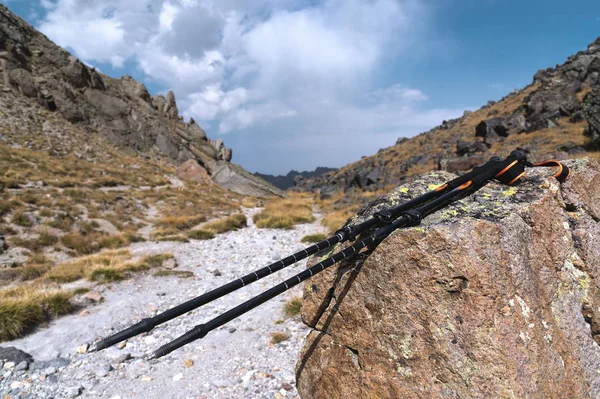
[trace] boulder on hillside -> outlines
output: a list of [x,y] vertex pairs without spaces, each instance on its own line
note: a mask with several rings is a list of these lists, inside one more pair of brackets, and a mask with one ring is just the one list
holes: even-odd
[[588,123],[588,126],[585,133],[591,137],[591,145],[597,148],[600,148],[600,89],[596,88],[586,95],[583,104],[583,111]]
[[10,71],[9,76],[9,82],[14,86],[24,95],[28,97],[37,97],[37,89],[34,83],[33,78],[31,74],[27,69],[17,68]]
[[176,171],[177,176],[182,180],[195,182],[201,185],[214,185],[214,183],[206,170],[194,160],[190,159],[179,166]]
[[478,141],[474,141],[469,143],[463,140],[459,140],[456,145],[456,151],[457,155],[461,156],[468,155],[472,155],[478,153],[484,154],[488,152],[488,147],[485,142]]
[[468,171],[474,167],[479,166],[486,162],[487,158],[482,155],[473,155],[471,156],[465,156],[457,158],[441,159],[438,166],[439,170],[443,170],[452,173],[456,173]]
[[514,134],[518,134],[526,131],[527,129],[526,119],[524,115],[518,112],[516,112],[508,118],[496,117],[482,121],[476,126],[476,137],[483,137],[486,142],[494,139],[494,137],[506,137]]
[[283,192],[260,178],[248,172],[238,165],[230,162],[219,161],[213,164],[211,172],[211,176],[214,182],[220,186],[243,195],[259,197],[278,196],[283,197]]
[[[579,399],[600,397],[600,289],[597,282],[600,277],[600,179],[600,164],[580,158],[569,162],[571,177],[562,185],[549,175],[549,169],[530,169],[525,182],[513,189],[493,182],[475,194],[426,218],[421,226],[397,230],[373,250],[328,269],[305,283],[302,320],[314,330],[308,336],[297,364],[297,387],[302,398],[483,398],[510,397]],[[440,172],[424,176],[363,208],[350,222],[360,223],[378,210],[407,200],[427,191],[430,185],[443,183],[454,176]],[[308,261],[311,266],[318,261],[317,257]]]

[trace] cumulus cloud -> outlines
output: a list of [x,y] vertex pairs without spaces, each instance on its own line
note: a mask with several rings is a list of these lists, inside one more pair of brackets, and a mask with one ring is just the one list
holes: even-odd
[[[396,62],[419,43],[418,38],[428,27],[429,7],[417,0],[256,0],[251,2],[239,0],[53,0],[41,0],[47,12],[39,26],[43,32],[60,45],[70,49],[83,60],[89,62],[107,62],[119,69],[130,59],[149,77],[175,91],[180,109],[186,115],[215,128],[210,134],[229,134],[228,144],[241,135],[250,135],[286,149],[289,143],[297,148],[299,138],[312,137],[333,141],[346,140],[343,146],[365,151],[360,141],[372,136],[371,145],[391,145],[397,136],[409,133],[413,134],[458,114],[458,110],[427,109],[427,94],[409,84],[400,76],[386,75],[386,63]],[[243,162],[252,162],[249,156],[244,157],[245,148],[234,149],[234,153],[242,155]],[[296,160],[307,162],[307,152]]]

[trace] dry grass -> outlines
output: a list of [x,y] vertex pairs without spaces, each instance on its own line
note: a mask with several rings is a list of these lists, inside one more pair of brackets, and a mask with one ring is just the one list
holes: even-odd
[[194,277],[194,273],[190,271],[168,270],[162,270],[153,274],[153,276],[158,277],[174,276],[180,278],[190,278]]
[[131,233],[123,233],[114,235],[110,235],[100,232],[95,231],[85,234],[79,232],[64,234],[59,241],[66,247],[72,250],[78,255],[87,255],[92,254],[104,249],[115,249],[120,248],[134,242],[143,241],[143,238]]
[[20,202],[13,200],[0,200],[0,217],[7,215],[20,206]]
[[188,242],[188,238],[179,231],[174,229],[160,229],[160,228],[153,231],[150,236],[151,241],[167,241]]
[[108,251],[95,255],[83,257],[70,262],[66,262],[55,267],[48,271],[42,278],[46,280],[65,283],[74,281],[85,278],[91,281],[99,281],[103,282],[114,281],[126,278],[129,272],[136,272],[161,266],[165,260],[172,258],[172,254],[164,254],[148,256],[136,262],[132,260],[131,254],[126,250],[121,250],[117,251]]
[[272,332],[271,335],[270,343],[274,345],[278,344],[287,340],[290,338],[290,335],[286,333],[280,332]]
[[249,208],[253,208],[259,206],[258,204],[262,201],[254,197],[244,197],[242,200],[241,205],[244,207]]
[[310,196],[305,194],[294,193],[288,198],[279,198],[271,200],[266,204],[264,210],[254,215],[253,220],[258,228],[268,228],[291,229],[297,224],[314,222],[315,218],[312,212],[312,200]]
[[322,241],[328,238],[326,234],[320,233],[316,233],[318,234],[313,234],[304,236],[301,240],[301,242],[308,243],[317,243]]
[[355,211],[349,210],[341,210],[337,211],[333,211],[329,213],[322,219],[321,224],[327,228],[330,234],[333,234],[341,228],[342,228],[348,219],[355,214]]
[[511,136],[507,138],[504,142],[494,144],[489,151],[496,154],[505,155],[519,146],[527,146],[532,143],[536,143],[537,152],[541,154],[551,152],[555,152],[559,146],[569,141],[584,147],[589,139],[583,135],[583,131],[587,125],[587,122],[571,123],[566,118],[558,121],[558,126],[529,133],[525,133]]
[[49,288],[39,284],[13,288],[0,291],[0,341],[11,340],[20,337],[27,331],[39,323],[52,317],[56,317],[67,313],[71,311],[72,307],[70,300],[72,293]]
[[217,220],[206,224],[201,228],[215,234],[219,234],[224,233],[230,231],[235,231],[245,227],[247,227],[247,219],[245,215],[241,214],[236,214],[228,217],[224,219]]
[[191,239],[200,240],[208,240],[213,238],[216,236],[211,232],[205,230],[199,229],[198,230],[194,230],[187,232],[187,237]]
[[57,243],[60,238],[46,231],[42,231],[37,238],[26,239],[19,237],[12,237],[10,240],[11,246],[16,247],[22,247],[30,250],[34,252],[38,252],[47,247],[49,247]]
[[206,222],[207,218],[203,215],[196,215],[194,216],[167,216],[160,219],[154,225],[167,229],[186,230],[197,225],[201,223]]
[[20,210],[14,213],[11,219],[11,222],[19,226],[24,227],[31,227],[33,226],[33,222],[24,211]]
[[293,297],[285,303],[284,308],[284,313],[285,313],[287,317],[293,317],[299,315],[301,311],[302,305],[303,302],[302,297]]
[[587,88],[586,88],[577,93],[577,97],[579,102],[582,102],[587,94],[591,92],[593,88],[589,87]]

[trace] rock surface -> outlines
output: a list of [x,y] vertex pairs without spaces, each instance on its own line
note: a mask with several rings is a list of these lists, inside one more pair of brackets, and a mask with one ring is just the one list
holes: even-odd
[[[427,218],[423,225],[396,231],[370,253],[323,272],[305,285],[303,321],[313,329],[306,341],[297,370],[298,391],[303,398],[379,397],[384,398],[550,398],[600,398],[600,294],[598,280],[600,273],[600,167],[596,162],[582,159],[570,162],[573,174],[563,185],[548,176],[549,169],[528,171],[526,183],[510,188],[493,183],[477,193]],[[452,176],[442,172],[428,175],[373,202],[353,219],[357,223],[381,208],[426,191],[428,186],[448,180]]]
[[[223,141],[208,139],[205,132],[192,118],[188,124],[178,112],[175,94],[170,90],[166,98],[161,95],[151,97],[146,87],[129,76],[113,79],[85,65],[66,51],[53,43],[0,3],[0,110],[0,129],[16,144],[24,144],[19,141],[24,134],[40,131],[41,125],[51,124],[53,129],[42,129],[41,133],[49,136],[76,128],[82,133],[101,133],[110,143],[120,147],[126,147],[145,154],[165,156],[178,163],[195,160],[208,170],[227,168],[232,158],[232,151],[224,145]],[[271,185],[257,178],[249,180],[240,173],[236,173],[229,182],[223,176],[216,182],[225,184],[229,189],[243,194],[250,191],[262,197],[282,194]],[[61,152],[68,153],[73,150],[67,140],[63,140]]]

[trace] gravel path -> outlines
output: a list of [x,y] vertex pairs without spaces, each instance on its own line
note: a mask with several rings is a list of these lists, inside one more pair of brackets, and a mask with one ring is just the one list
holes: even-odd
[[[194,278],[154,277],[150,274],[142,274],[121,283],[96,287],[104,298],[103,302],[89,307],[82,313],[60,318],[25,338],[6,343],[1,346],[14,346],[31,354],[36,361],[28,365],[30,370],[18,370],[18,365],[0,363],[0,396],[7,395],[11,398],[161,398],[294,398],[298,396],[295,387],[294,369],[298,354],[308,330],[297,317],[286,319],[283,313],[284,302],[292,297],[301,295],[301,285],[210,333],[206,337],[157,360],[146,361],[145,356],[160,346],[191,329],[304,269],[305,260],[155,329],[148,334],[130,339],[122,349],[113,347],[97,353],[79,353],[78,348],[100,336],[104,337],[149,315],[153,315],[226,283],[235,278],[268,264],[304,247],[299,240],[305,235],[323,231],[318,222],[300,226],[290,231],[255,228],[250,218],[259,209],[247,209],[250,227],[234,232],[225,233],[211,240],[186,243],[139,243],[129,247],[134,255],[172,252],[178,264],[177,269],[194,272]],[[289,339],[273,346],[270,342],[272,332],[289,333]]]

